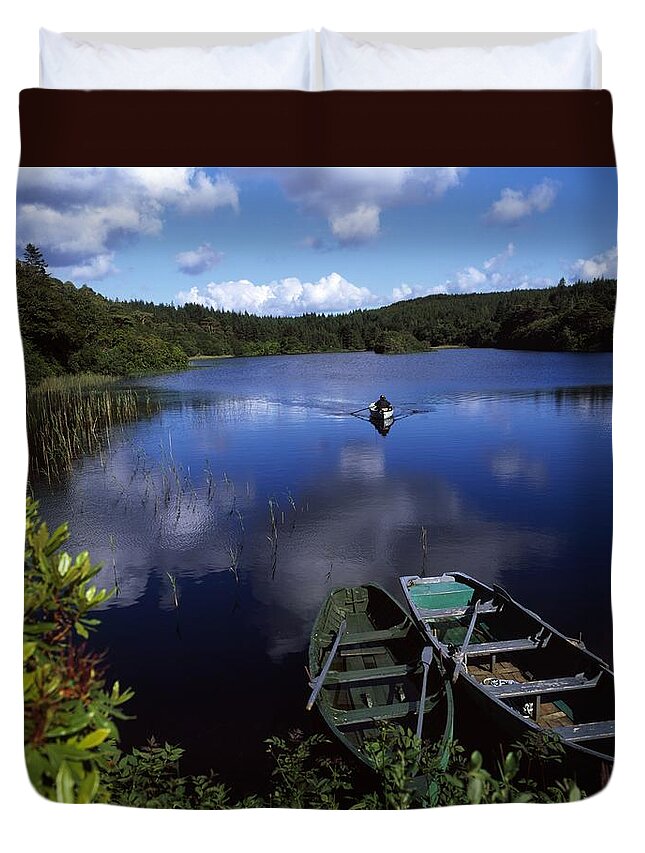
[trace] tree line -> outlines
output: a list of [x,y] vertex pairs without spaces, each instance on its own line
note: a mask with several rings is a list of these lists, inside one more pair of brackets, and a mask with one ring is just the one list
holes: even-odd
[[557,286],[541,289],[420,297],[383,307],[330,315],[311,313],[296,317],[272,317],[220,310],[190,303],[180,306],[137,300],[110,300],[86,285],[80,287],[50,276],[41,252],[31,245],[17,264],[17,293],[27,381],[34,384],[47,376],[83,372],[123,375],[184,368],[192,356],[248,356],[298,353],[371,350],[382,353],[425,351],[440,346],[491,347],[513,349],[580,352],[611,351],[617,280],[605,279],[567,284],[563,278]]

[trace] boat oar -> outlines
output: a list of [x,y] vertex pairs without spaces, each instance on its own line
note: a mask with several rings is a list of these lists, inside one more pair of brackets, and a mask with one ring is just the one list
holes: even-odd
[[463,664],[475,625],[479,611],[479,606],[480,602],[479,598],[475,603],[471,620],[460,651],[455,659],[455,666],[452,680],[454,684],[457,681],[461,668]]
[[340,625],[335,639],[323,668],[317,677],[309,684],[313,689],[306,706],[306,710],[311,710],[322,687],[339,645],[346,628],[346,620],[343,620]]
[[423,668],[423,676],[421,693],[419,705],[418,719],[417,724],[416,735],[420,740],[423,724],[423,720],[429,668],[433,658],[432,646],[425,646],[422,652],[421,661]]
[[369,409],[369,406],[349,413],[349,415],[355,415],[360,413]]

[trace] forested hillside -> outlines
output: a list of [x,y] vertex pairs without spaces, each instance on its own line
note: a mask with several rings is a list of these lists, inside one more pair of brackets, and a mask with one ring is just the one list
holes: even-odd
[[194,355],[262,355],[305,352],[372,349],[378,352],[418,351],[446,345],[564,351],[611,351],[616,281],[604,279],[536,290],[516,290],[496,293],[430,296],[396,303],[386,307],[337,315],[309,314],[293,318],[266,317],[216,310],[193,304],[178,307],[147,302],[109,300],[87,286],[77,287],[47,275],[46,264],[27,260],[17,262],[18,304],[28,383],[34,383],[49,375],[88,372],[121,375],[183,368]]

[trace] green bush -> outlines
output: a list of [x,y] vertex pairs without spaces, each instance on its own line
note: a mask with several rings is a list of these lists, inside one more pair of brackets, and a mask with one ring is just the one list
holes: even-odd
[[118,734],[115,719],[126,719],[119,707],[132,696],[132,690],[121,691],[117,681],[107,690],[101,656],[89,650],[84,642],[98,622],[87,614],[109,595],[90,583],[101,566],[92,565],[87,551],[73,558],[61,548],[69,536],[66,523],[50,534],[46,524],[39,519],[37,503],[27,498],[26,519],[23,660],[26,765],[31,783],[39,793],[50,800],[83,803],[107,799],[101,785],[101,775],[109,760]]

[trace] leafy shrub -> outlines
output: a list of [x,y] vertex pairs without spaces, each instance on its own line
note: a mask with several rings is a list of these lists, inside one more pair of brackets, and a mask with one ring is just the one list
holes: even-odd
[[118,735],[115,719],[126,719],[119,707],[133,695],[129,689],[121,692],[118,681],[107,691],[101,656],[89,650],[84,642],[98,622],[87,614],[109,596],[90,582],[101,566],[92,565],[87,552],[82,552],[74,559],[61,548],[69,536],[66,523],[50,534],[46,524],[39,519],[37,503],[28,498],[26,512],[25,572],[23,658],[26,764],[31,783],[44,797],[61,802],[85,803],[106,798],[101,788],[101,775]]

